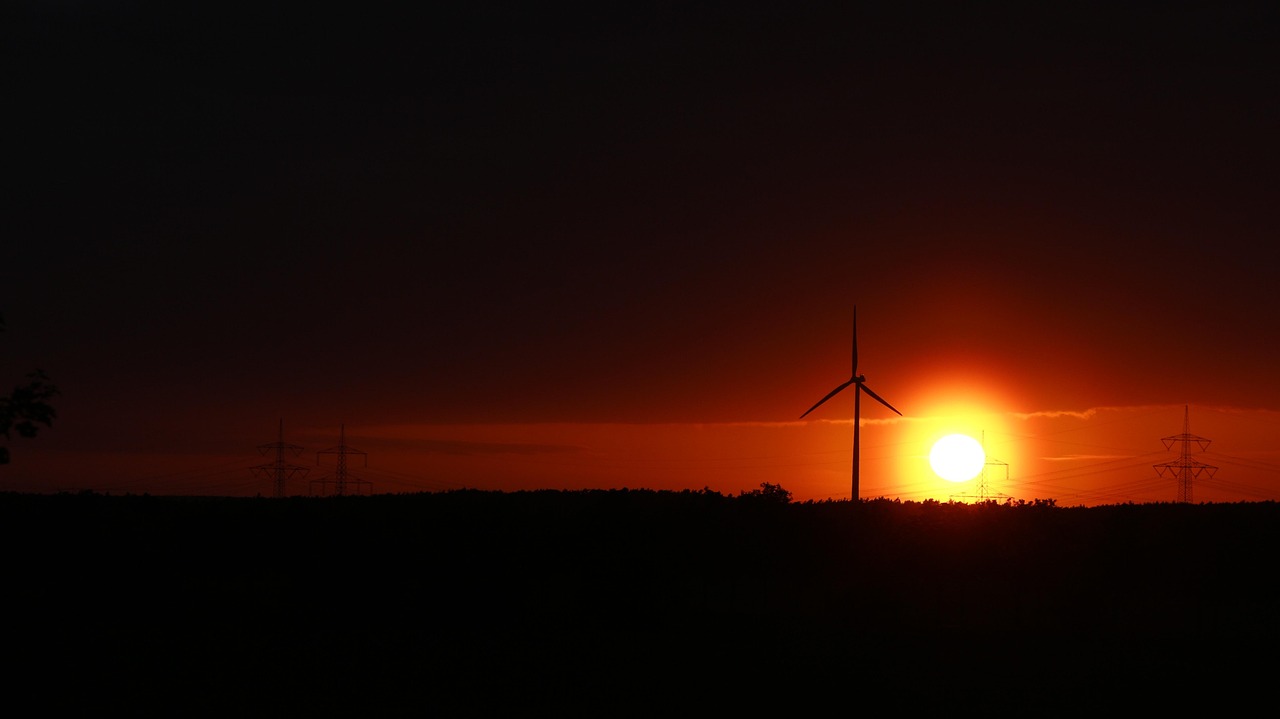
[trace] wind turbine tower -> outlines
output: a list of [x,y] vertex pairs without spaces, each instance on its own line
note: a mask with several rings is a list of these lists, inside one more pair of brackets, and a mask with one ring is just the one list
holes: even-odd
[[1181,444],[1179,461],[1153,465],[1159,476],[1174,476],[1178,482],[1177,503],[1192,503],[1192,480],[1202,474],[1212,477],[1218,467],[1205,464],[1191,458],[1191,444],[1197,445],[1200,451],[1205,451],[1210,443],[1209,439],[1194,435],[1189,432],[1189,407],[1184,406],[1184,428],[1181,434],[1161,438],[1167,450],[1175,444]]
[[273,478],[274,496],[278,498],[286,495],[286,485],[288,480],[296,476],[305,476],[309,471],[308,467],[291,464],[285,460],[286,452],[296,457],[303,451],[301,446],[285,443],[283,439],[283,420],[280,419],[278,439],[275,443],[259,445],[258,450],[264,455],[274,449],[276,458],[274,462],[268,464],[258,465],[250,468],[254,476]]
[[856,316],[856,307],[855,305],[853,319],[852,374],[851,378],[831,391],[808,410],[800,418],[802,419],[818,407],[850,385],[855,385],[855,393],[853,425],[852,473],[851,501],[858,502],[860,487],[859,469],[860,465],[860,401],[862,393],[866,393],[881,404],[901,416],[903,414],[865,385],[866,377],[858,374],[858,358]]

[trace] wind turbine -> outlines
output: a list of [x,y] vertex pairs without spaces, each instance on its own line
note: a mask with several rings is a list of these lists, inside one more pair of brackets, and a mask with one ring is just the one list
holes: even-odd
[[855,306],[853,325],[852,375],[849,380],[838,386],[821,399],[800,417],[802,419],[834,396],[851,385],[855,385],[855,396],[853,430],[852,469],[852,491],[851,498],[855,503],[859,498],[860,433],[860,395],[865,392],[884,406],[901,416],[903,414],[865,385],[865,376],[858,374],[858,357],[856,323],[856,308]]

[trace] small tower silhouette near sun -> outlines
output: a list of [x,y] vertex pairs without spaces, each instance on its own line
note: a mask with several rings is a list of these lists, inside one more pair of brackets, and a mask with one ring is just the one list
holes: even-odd
[[1184,428],[1181,434],[1161,438],[1166,448],[1171,450],[1175,443],[1182,444],[1178,461],[1153,465],[1159,476],[1171,476],[1176,478],[1178,483],[1177,503],[1192,503],[1192,480],[1202,474],[1212,477],[1218,467],[1205,464],[1191,458],[1191,445],[1196,444],[1200,451],[1205,451],[1210,443],[1209,439],[1193,435],[1189,431],[1189,407],[1184,406]]
[[[310,482],[313,494],[331,494],[335,496],[343,496],[353,489],[355,494],[369,494],[371,487],[371,483],[347,473],[347,456],[354,454],[363,456],[367,468],[367,453],[345,445],[345,425],[342,425],[340,431],[340,442],[338,446],[317,452],[317,466],[320,462],[320,454],[337,454],[337,463],[334,474]],[[331,488],[331,492],[326,490]]]
[[[1008,463],[999,460],[993,459],[988,456],[978,476],[978,483],[976,492],[950,495],[952,499],[961,498],[973,498],[977,503],[982,504],[995,501],[999,499],[1011,499],[1010,495],[994,492],[990,488],[987,477],[988,467],[1004,467],[1004,482],[1008,485]],[[985,451],[985,431],[982,442]]]
[[283,422],[281,418],[279,426],[279,433],[277,442],[268,444],[259,445],[258,450],[264,455],[274,449],[276,457],[274,462],[267,464],[259,465],[249,468],[254,476],[272,478],[274,487],[274,496],[278,498],[286,496],[286,485],[288,480],[296,476],[305,477],[310,468],[289,463],[285,459],[286,452],[298,457],[302,450],[301,446],[285,443],[283,439]]

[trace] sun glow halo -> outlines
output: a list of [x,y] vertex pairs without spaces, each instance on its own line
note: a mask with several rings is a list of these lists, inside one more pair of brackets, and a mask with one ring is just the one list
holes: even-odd
[[949,434],[937,440],[930,451],[929,460],[931,467],[938,476],[950,482],[962,482],[970,480],[981,472],[986,459],[983,447],[977,440],[967,434]]

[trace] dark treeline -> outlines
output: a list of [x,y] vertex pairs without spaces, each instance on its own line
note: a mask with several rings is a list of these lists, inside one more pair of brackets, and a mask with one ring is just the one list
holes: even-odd
[[218,714],[249,709],[366,715],[398,710],[488,715],[518,707],[618,715],[680,702],[773,701],[806,702],[830,693],[891,692],[923,701],[995,682],[1002,690],[977,693],[976,702],[1029,694],[1152,686],[1195,668],[1188,681],[1203,681],[1280,638],[1280,593],[1275,560],[1280,544],[1280,507],[1273,503],[1124,505],[1066,508],[1047,502],[978,505],[888,500],[792,503],[784,490],[764,484],[764,490],[732,497],[715,492],[626,490],[499,492],[465,490],[430,494],[285,499],[0,494],[0,531],[4,531],[11,651],[25,658],[22,671],[55,678],[76,690],[43,695],[44,701],[194,702]]

